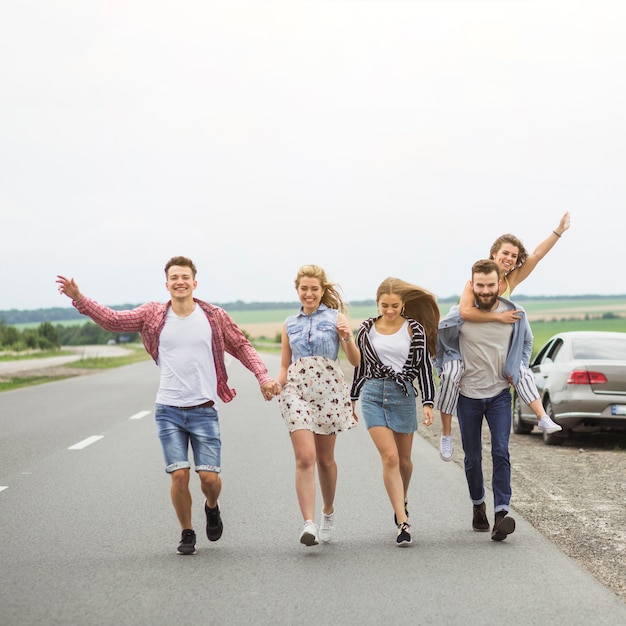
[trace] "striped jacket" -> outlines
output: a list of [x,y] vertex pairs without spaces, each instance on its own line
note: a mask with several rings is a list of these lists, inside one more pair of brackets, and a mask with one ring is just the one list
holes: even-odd
[[401,372],[396,372],[390,367],[383,364],[371,343],[369,336],[369,332],[377,318],[369,318],[362,323],[358,331],[356,341],[361,353],[361,361],[354,371],[351,393],[352,400],[358,399],[362,388],[367,379],[376,378],[393,378],[404,390],[407,396],[411,391],[416,397],[418,393],[413,383],[417,379],[422,399],[422,404],[434,404],[435,387],[432,362],[426,346],[426,335],[422,325],[411,318],[407,318],[412,331],[412,338],[407,359]]

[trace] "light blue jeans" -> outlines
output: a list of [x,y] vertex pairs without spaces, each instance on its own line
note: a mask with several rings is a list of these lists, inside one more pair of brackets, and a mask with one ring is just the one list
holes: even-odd
[[221,444],[219,424],[217,410],[213,407],[198,407],[191,409],[185,409],[156,403],[155,415],[158,435],[162,445],[166,466],[166,472],[170,473],[176,470],[191,467],[188,457],[189,443],[192,447],[195,465],[195,471],[207,471],[219,473],[221,469]]
[[392,378],[374,378],[366,380],[361,390],[360,399],[362,413],[367,429],[377,426],[389,427],[394,432],[405,434],[414,433],[418,427],[417,420],[416,399],[412,390],[407,396],[404,391]]

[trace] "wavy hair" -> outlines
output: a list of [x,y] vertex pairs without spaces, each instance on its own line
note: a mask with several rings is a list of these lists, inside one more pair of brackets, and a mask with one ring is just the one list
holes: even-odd
[[318,265],[308,264],[300,267],[294,281],[296,289],[298,289],[300,282],[303,277],[311,277],[319,280],[323,293],[321,302],[330,308],[339,310],[340,312],[345,313],[346,305],[341,294],[341,289],[338,284],[330,282],[327,277],[325,270]]
[[490,258],[493,259],[497,253],[506,242],[518,248],[518,258],[516,264],[509,272],[509,273],[518,267],[520,267],[526,260],[528,256],[528,252],[525,248],[522,242],[518,238],[511,234],[504,234],[497,238],[492,245],[490,251]]
[[376,300],[377,304],[382,296],[393,294],[399,296],[403,304],[403,316],[414,319],[422,325],[425,331],[428,351],[432,357],[436,352],[438,325],[440,317],[440,311],[435,296],[430,292],[416,285],[395,277],[388,277],[381,282],[376,293]]

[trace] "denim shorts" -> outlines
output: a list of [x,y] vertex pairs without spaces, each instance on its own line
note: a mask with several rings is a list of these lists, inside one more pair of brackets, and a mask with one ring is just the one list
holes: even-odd
[[189,443],[191,444],[195,465],[195,471],[207,471],[219,473],[221,469],[221,444],[219,424],[217,410],[213,407],[198,407],[191,409],[184,409],[156,403],[155,415],[158,435],[162,445],[166,468],[166,472],[170,473],[176,470],[191,467],[188,456]]
[[413,392],[409,389],[409,396],[405,395],[404,391],[392,378],[374,378],[365,381],[360,396],[361,410],[367,429],[378,426],[390,428],[394,432],[406,434],[415,432],[418,427],[417,421],[416,398]]

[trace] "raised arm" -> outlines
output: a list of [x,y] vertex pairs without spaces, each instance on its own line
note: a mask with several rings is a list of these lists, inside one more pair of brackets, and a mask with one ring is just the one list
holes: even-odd
[[570,216],[569,212],[565,212],[561,218],[558,225],[548,236],[545,240],[540,243],[521,266],[514,269],[507,276],[511,292],[524,280],[528,277],[537,265],[553,247],[557,242],[565,231],[570,228]]

